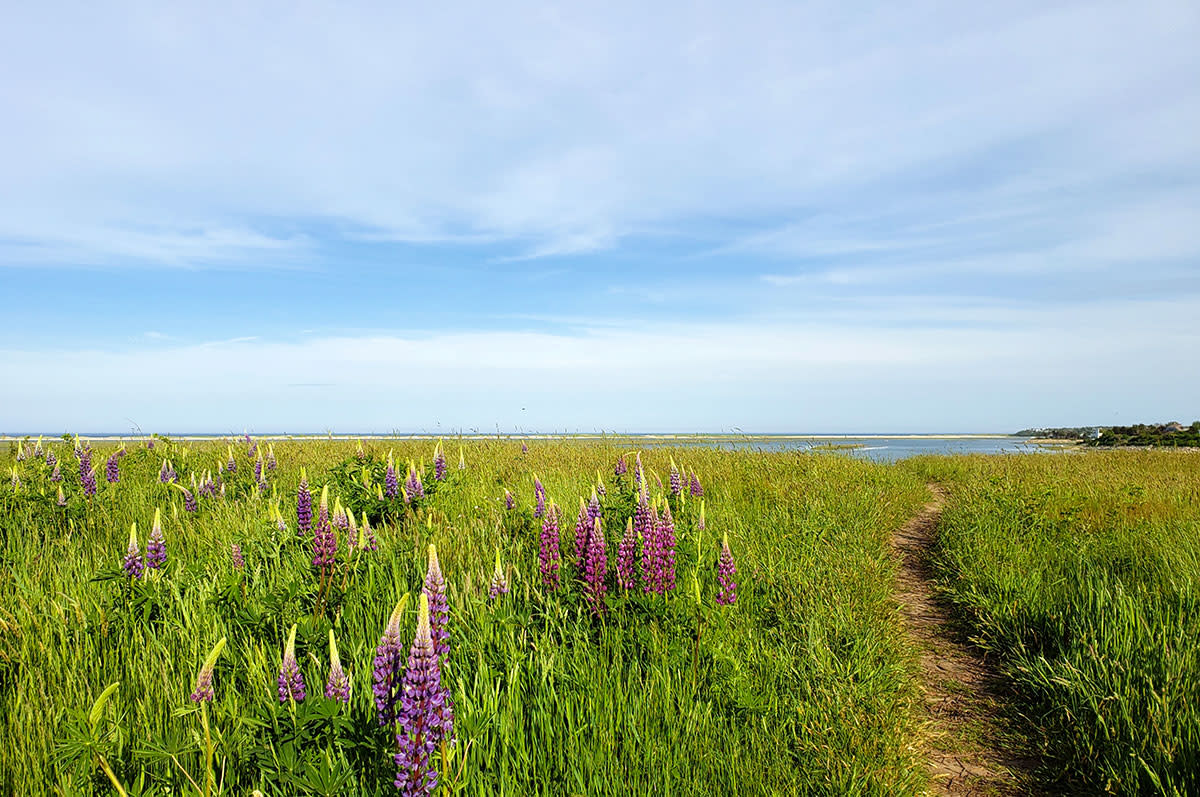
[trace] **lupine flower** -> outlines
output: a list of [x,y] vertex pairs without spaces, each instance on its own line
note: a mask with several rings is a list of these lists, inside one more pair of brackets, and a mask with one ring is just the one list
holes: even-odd
[[84,493],[89,496],[94,496],[97,489],[97,484],[91,461],[91,452],[90,445],[85,444],[82,448],[77,441],[75,450],[78,459],[80,482]]
[[213,672],[216,661],[226,644],[226,638],[222,637],[217,643],[204,661],[195,681],[195,687],[189,698],[196,703],[210,703],[214,700],[213,679]]
[[258,484],[263,484],[263,472],[264,462],[260,455],[255,460],[253,468],[254,481]]
[[491,583],[489,589],[489,600],[495,600],[502,594],[508,594],[510,590],[508,582],[502,567],[499,547],[496,551],[495,567]]
[[585,581],[587,589],[587,599],[593,610],[598,614],[605,610],[604,597],[606,590],[605,580],[607,573],[607,554],[601,519],[597,517],[593,522],[593,526],[588,539],[585,569]]
[[640,452],[637,452],[635,461],[634,480],[635,488],[641,490],[645,490],[645,482],[644,471],[641,460]]
[[466,470],[466,465],[462,446],[460,444],[459,451],[460,457],[459,455],[458,470]]
[[305,472],[302,467],[300,482],[297,495],[297,515],[298,521],[297,532],[300,537],[307,537],[310,533],[312,521],[312,499],[309,490]]
[[541,518],[545,515],[546,496],[545,489],[536,474],[534,477],[534,484],[536,507],[533,516],[535,518]]
[[529,450],[528,447],[526,443],[522,442],[521,451],[522,454],[527,454]]
[[659,570],[660,585],[658,592],[663,593],[676,589],[676,537],[673,519],[669,504],[663,503],[663,513],[658,522],[657,534],[658,538]]
[[137,579],[141,577],[144,569],[145,562],[140,552],[137,538],[136,523],[131,526],[129,542],[127,550],[122,565],[124,571],[130,579]]
[[188,490],[186,488],[180,487],[183,493],[184,505],[185,511],[192,513],[198,512],[198,504],[195,496]]
[[396,722],[396,710],[401,692],[401,671],[403,664],[403,647],[400,635],[400,621],[409,597],[407,592],[398,602],[391,615],[376,650],[373,673],[373,689],[379,723],[382,727]]
[[26,453],[24,449],[22,441],[18,441],[18,446],[16,456],[16,462],[23,462],[26,458]]
[[258,453],[258,445],[257,441],[250,442],[252,441],[247,440],[248,445],[247,454],[248,458],[255,458]]
[[705,504],[703,500],[701,500],[700,510],[699,517],[697,525],[698,530],[703,531],[706,529],[705,516]]
[[601,476],[600,471],[597,471],[597,481],[594,490],[600,497],[606,497],[606,489]]
[[624,455],[620,455],[614,467],[614,477],[619,478],[626,474],[627,470],[627,466]]
[[[53,483],[58,483],[62,481],[62,476],[59,463],[54,460],[52,471],[48,480]],[[48,457],[53,457],[51,453]]]
[[287,532],[287,526],[279,505],[277,499],[272,505],[272,509],[277,530],[282,534]]
[[302,702],[306,696],[304,680],[295,656],[295,639],[298,626],[294,624],[290,630],[278,678],[278,697],[281,704],[290,701]]
[[669,488],[671,494],[677,496],[682,492],[683,488],[682,478],[679,470],[672,457],[670,461],[669,480]]
[[654,512],[645,493],[641,493],[632,519],[632,523],[636,537],[641,540],[641,574],[644,592],[648,593],[654,591],[657,583],[657,571],[658,561],[656,525],[654,517]]
[[557,504],[551,503],[548,508],[542,527],[539,551],[540,572],[543,584],[550,589],[556,589],[560,582],[559,514]]
[[721,605],[730,605],[736,602],[736,584],[734,577],[737,571],[726,534],[723,538],[717,566],[717,578],[719,586],[719,592],[715,602]]
[[338,542],[335,528],[330,520],[328,501],[328,485],[323,487],[319,504],[317,521],[314,532],[313,543],[313,565],[323,577],[335,567]]
[[589,516],[587,506],[581,496],[579,510],[574,528],[575,536],[575,561],[579,567],[583,566],[586,553],[587,540],[591,529],[592,520]]
[[424,498],[424,490],[420,475],[414,464],[410,460],[409,467],[409,473],[405,487],[407,500],[412,501],[418,500]]
[[395,498],[399,492],[398,480],[395,465],[391,454],[389,451],[385,477],[385,486],[386,484],[385,495],[390,499]]
[[233,446],[228,446],[228,457],[225,466],[226,471],[230,473],[236,473],[237,469],[237,465],[232,447]]
[[437,653],[444,663],[449,650],[448,613],[448,603],[446,593],[446,583],[440,568],[435,546],[431,543],[428,547],[429,562],[424,585],[424,594],[428,595],[431,613],[432,637]]
[[690,492],[693,497],[703,497],[704,493],[703,489],[696,473],[692,472],[690,476]]
[[251,436],[247,433],[249,432],[244,430],[243,441],[247,444],[251,444]]
[[159,476],[160,483],[168,483],[170,480],[168,476],[168,463],[166,459],[163,459],[160,467]]
[[442,481],[446,478],[447,468],[447,463],[440,441],[435,450],[434,459],[434,478],[438,481]]
[[594,489],[591,498],[589,502],[587,511],[588,513],[589,524],[597,518],[602,517],[602,508],[596,493]]
[[628,518],[625,532],[619,545],[617,553],[616,572],[618,586],[624,590],[630,590],[635,584],[635,565],[638,537],[633,525],[633,518]]
[[335,506],[331,520],[333,525],[344,532],[349,531],[350,525],[350,519],[346,511],[342,505],[339,497],[335,501]]
[[147,450],[154,450],[155,446],[155,442],[153,438],[147,438],[145,442],[145,446]]
[[268,450],[267,467],[268,471],[274,471],[277,466],[277,461],[273,449],[273,444],[269,444]]
[[165,564],[167,556],[161,521],[161,511],[157,507],[150,534],[148,538],[146,553],[146,563],[149,568],[159,569]]
[[360,527],[360,540],[367,550],[373,552],[377,550],[378,544],[375,530],[370,524],[365,510],[362,514],[362,523]]
[[348,703],[350,699],[351,680],[344,670],[337,649],[333,630],[329,629],[330,658],[330,670],[324,693],[326,698],[336,700],[343,703]]
[[57,506],[63,507],[67,505],[67,500],[64,493],[61,485],[59,485],[57,492]]
[[54,467],[57,463],[57,459],[52,451],[48,450],[45,453],[45,462],[48,467]]
[[505,493],[505,506],[506,510],[511,510],[515,507],[515,502],[514,498],[510,492],[506,488]]
[[244,569],[245,563],[240,545],[236,543],[231,543],[231,560],[233,568],[240,571]]
[[361,439],[357,441],[355,454],[357,459],[361,462],[365,460],[366,454],[363,448],[362,441]]
[[19,472],[17,467],[15,464],[10,468],[11,476],[11,485],[14,491],[15,491],[19,488],[20,484]]
[[422,594],[419,608],[417,629],[410,651],[403,681],[402,696],[397,717],[399,727],[396,738],[398,750],[394,757],[399,769],[394,783],[404,797],[427,797],[436,791],[439,774],[436,768],[435,754],[440,744],[453,740],[453,713],[448,690],[443,686],[440,663],[433,640],[430,603],[426,594]]

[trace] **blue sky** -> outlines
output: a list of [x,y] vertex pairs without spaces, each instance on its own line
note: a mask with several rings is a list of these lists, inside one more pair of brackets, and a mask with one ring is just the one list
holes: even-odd
[[94,8],[38,3],[7,10],[0,39],[0,342],[0,432],[83,430],[236,431],[598,431],[1001,431],[1036,425],[1200,418],[1200,5],[1181,0],[1143,3],[682,3],[340,4],[203,3],[184,9],[117,3]]

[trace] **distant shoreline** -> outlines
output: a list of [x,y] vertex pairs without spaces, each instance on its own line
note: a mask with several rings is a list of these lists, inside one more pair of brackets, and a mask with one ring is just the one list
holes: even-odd
[[[1073,441],[1020,438],[1016,435],[995,433],[947,434],[750,434],[714,433],[583,433],[557,434],[551,433],[451,434],[413,433],[409,434],[277,434],[251,435],[252,439],[274,441],[299,440],[425,440],[451,439],[474,440],[628,440],[707,441],[718,440],[741,441],[835,441],[858,440],[949,440],[972,439],[1016,439],[1037,443],[1061,443]],[[81,435],[81,440],[118,442],[144,440],[154,435]],[[165,435],[174,440],[202,441],[241,438],[240,434],[192,434],[188,435]],[[39,435],[0,435],[0,441],[18,441],[28,437],[36,439]],[[59,440],[62,436],[42,434],[42,439],[49,441]]]

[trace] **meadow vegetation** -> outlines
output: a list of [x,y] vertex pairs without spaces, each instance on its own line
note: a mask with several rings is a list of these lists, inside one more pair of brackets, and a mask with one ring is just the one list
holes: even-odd
[[[635,451],[623,442],[466,441],[445,440],[441,466],[430,441],[216,441],[128,443],[123,456],[110,444],[79,445],[88,473],[81,474],[74,440],[24,444],[0,456],[6,475],[0,489],[0,792],[18,794],[249,794],[389,794],[426,788],[404,780],[395,723],[380,723],[380,679],[439,671],[454,723],[424,762],[449,794],[918,794],[926,787],[914,661],[891,597],[890,532],[928,500],[921,473],[834,456],[658,448],[641,451],[647,499],[673,525],[672,572],[646,592],[641,561],[627,590],[619,570],[627,525],[639,513]],[[430,653],[414,668],[419,608],[432,569],[430,545],[436,546],[447,608],[445,656]],[[604,542],[585,529],[591,565],[575,559],[578,507],[596,490]],[[552,537],[561,549],[557,586],[548,576],[544,548]],[[403,641],[395,673],[379,663],[388,639]],[[313,516],[303,532],[297,496],[305,476]],[[673,490],[672,458],[678,462],[684,486]],[[424,495],[404,500],[415,477]],[[429,651],[439,642],[436,605]],[[731,559],[717,569],[726,536]],[[327,486],[329,524],[319,506]],[[546,529],[557,505],[558,529]],[[389,454],[399,487],[388,476]]]
[[1118,451],[1067,455],[942,457],[911,460],[900,467],[948,486],[949,496],[938,536],[937,562],[944,588],[978,642],[997,659],[1012,690],[1014,709],[1026,717],[1017,727],[1046,758],[1048,784],[1071,793],[1200,794],[1200,455],[1188,452]]

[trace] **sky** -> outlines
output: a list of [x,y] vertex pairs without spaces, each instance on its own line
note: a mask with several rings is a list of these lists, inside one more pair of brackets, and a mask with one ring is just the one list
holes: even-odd
[[0,42],[0,432],[410,432],[499,431],[994,432],[1030,427],[1200,419],[1200,5],[1193,0],[1134,2],[867,3],[849,2],[651,3],[10,3]]

